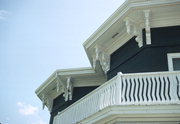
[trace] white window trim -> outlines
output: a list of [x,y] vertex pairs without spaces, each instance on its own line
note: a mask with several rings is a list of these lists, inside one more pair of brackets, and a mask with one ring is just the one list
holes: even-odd
[[168,63],[168,67],[169,71],[174,71],[173,66],[173,58],[180,58],[180,53],[168,53],[167,55]]

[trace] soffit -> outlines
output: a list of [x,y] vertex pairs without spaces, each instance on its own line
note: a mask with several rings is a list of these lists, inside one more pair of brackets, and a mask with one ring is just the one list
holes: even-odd
[[[104,23],[91,37],[87,39],[83,45],[87,54],[91,64],[93,65],[93,55],[97,53],[95,53],[95,48],[96,46],[100,46],[106,54],[110,56],[113,52],[126,43],[129,39],[133,37],[133,35],[129,35],[126,30],[125,20],[127,17],[131,19],[135,22],[139,24],[141,28],[145,28],[145,21],[144,10],[150,10],[150,28],[158,27],[171,26],[180,25],[180,1],[178,0],[133,0],[128,0],[108,19]],[[112,36],[116,35],[114,38]]]
[[71,77],[71,81],[73,85],[73,87],[79,87],[94,86],[98,86],[102,84],[106,81],[106,77],[105,79],[104,75],[97,74],[92,68],[79,68],[75,69],[70,69],[58,70],[53,73],[36,91],[36,93],[41,100],[42,100],[42,95],[45,94],[47,96],[52,98],[53,99],[55,98],[64,92],[63,90],[63,86],[61,84],[57,93],[57,85],[58,79],[59,77],[61,81],[66,84],[67,82],[67,78]]

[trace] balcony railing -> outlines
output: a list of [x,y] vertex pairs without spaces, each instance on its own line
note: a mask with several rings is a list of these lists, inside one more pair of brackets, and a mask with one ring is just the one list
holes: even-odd
[[80,121],[88,117],[109,106],[117,105],[121,106],[122,105],[142,105],[165,104],[180,104],[180,73],[179,71],[177,72],[164,72],[144,73],[124,74],[120,73],[115,77],[99,87],[78,101],[67,108],[63,111],[58,113],[58,114],[54,119],[53,124],[75,124]]

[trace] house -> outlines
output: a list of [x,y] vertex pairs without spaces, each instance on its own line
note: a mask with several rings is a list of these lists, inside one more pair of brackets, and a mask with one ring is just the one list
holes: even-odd
[[82,68],[62,70],[56,70],[35,92],[42,102],[49,110],[51,114],[50,124],[180,124],[180,0],[126,0],[113,15],[108,18],[102,25],[83,45],[84,47],[92,67],[88,68]]

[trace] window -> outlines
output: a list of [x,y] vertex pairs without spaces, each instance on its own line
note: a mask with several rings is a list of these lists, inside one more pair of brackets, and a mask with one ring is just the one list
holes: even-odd
[[169,71],[175,71],[180,70],[180,53],[168,53],[167,55],[168,61],[168,65]]

